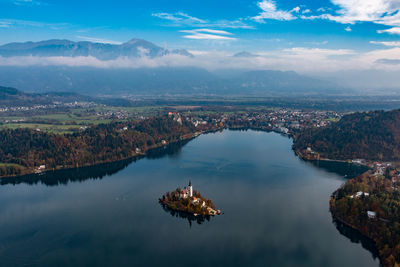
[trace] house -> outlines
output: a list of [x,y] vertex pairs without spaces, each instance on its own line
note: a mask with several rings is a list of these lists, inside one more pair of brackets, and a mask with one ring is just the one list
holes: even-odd
[[217,211],[209,207],[207,207],[207,210],[210,215],[216,215],[217,213]]
[[184,199],[188,197],[188,190],[185,188],[181,190],[180,194],[180,198],[184,198]]
[[194,197],[193,196],[193,188],[191,184],[191,181],[189,181],[189,185],[187,190],[185,186],[185,188],[181,190],[180,194],[180,198],[186,198],[190,197],[191,198],[193,197],[193,198],[192,202],[193,204],[193,201],[196,201],[197,204],[197,200],[198,201],[196,197]]
[[365,196],[369,196],[369,193],[364,192],[360,191],[356,193],[356,197],[359,198],[363,195]]
[[195,197],[193,197],[192,200],[192,204],[195,204],[193,205],[198,204],[199,200]]
[[367,211],[368,218],[371,219],[375,219],[376,217],[376,212],[372,211]]

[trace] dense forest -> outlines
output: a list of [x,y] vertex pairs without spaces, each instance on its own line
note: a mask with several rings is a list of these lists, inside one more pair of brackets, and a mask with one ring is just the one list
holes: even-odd
[[[378,250],[381,261],[384,266],[400,266],[400,192],[394,188],[391,180],[381,177],[374,176],[369,174],[364,175],[350,180],[333,194],[330,205],[333,216],[341,221],[358,230],[363,234],[374,241]],[[368,218],[367,211],[372,211],[376,212],[376,218]],[[355,193],[360,192],[369,192],[369,195],[362,195],[359,197],[354,197]]]
[[323,157],[333,159],[351,159],[360,158],[372,160],[389,161],[396,161],[400,160],[400,110],[395,110],[391,111],[376,111],[357,113],[346,115],[338,122],[323,128],[305,129],[294,142],[294,149],[298,151],[304,150],[308,147],[317,152]]
[[83,131],[71,134],[56,134],[28,129],[8,129],[0,131],[0,176],[20,175],[30,173],[44,165],[46,170],[85,166],[125,159],[142,153],[149,149],[178,140],[195,132],[195,128],[192,123],[184,119],[178,120],[165,116],[138,121],[118,122],[93,126]]

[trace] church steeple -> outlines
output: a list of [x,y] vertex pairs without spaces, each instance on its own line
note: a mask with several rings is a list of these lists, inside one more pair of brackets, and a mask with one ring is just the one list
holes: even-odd
[[188,191],[189,189],[189,197],[193,197],[193,190],[191,182],[191,180],[189,180]]

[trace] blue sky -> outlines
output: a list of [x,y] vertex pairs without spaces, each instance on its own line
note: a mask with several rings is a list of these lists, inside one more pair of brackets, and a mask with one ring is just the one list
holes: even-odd
[[[365,12],[361,10],[353,17],[354,10],[348,10],[349,14],[340,15],[341,10],[348,7],[340,3],[353,2],[357,5],[357,1],[348,0],[336,1],[313,1],[309,0],[299,1],[282,0],[272,1],[267,0],[261,1],[227,0],[211,1],[206,0],[198,1],[177,0],[163,1],[63,1],[29,0],[0,0],[0,44],[16,41],[41,40],[57,38],[77,40],[99,40],[123,42],[135,37],[146,39],[161,45],[198,49],[205,45],[217,49],[244,50],[255,51],[267,48],[286,48],[294,46],[357,49],[363,50],[375,49],[377,45],[369,42],[391,42],[399,40],[399,35],[378,31],[395,28],[396,24],[390,20],[377,23],[374,12]],[[370,2],[376,5],[376,10],[389,1],[378,0]],[[397,9],[393,6],[392,10],[378,10],[378,16]],[[199,31],[199,29],[225,31],[216,33]],[[337,19],[322,18],[327,15],[339,17]]]
[[[204,0],[200,1],[182,0],[157,0],[109,1],[11,0],[0,0],[0,43],[53,39],[88,40],[101,42],[122,43],[134,38],[141,38],[169,48],[184,48],[195,51],[204,50],[223,51],[232,53],[244,50],[255,53],[266,54],[276,51],[309,51],[313,49],[331,57],[354,53],[366,53],[400,48],[400,0],[302,0],[298,1],[288,0]],[[330,51],[339,51],[336,55]]]

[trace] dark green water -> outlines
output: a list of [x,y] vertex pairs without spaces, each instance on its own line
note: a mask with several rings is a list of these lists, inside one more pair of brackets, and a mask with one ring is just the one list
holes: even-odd
[[[181,147],[177,146],[170,148],[167,152],[155,151],[150,157],[133,162],[124,162],[21,179],[2,179],[0,189],[0,266],[241,266],[378,266],[379,262],[360,244],[357,236],[333,223],[328,204],[330,194],[345,181],[343,174],[360,170],[346,164],[317,166],[299,160],[291,149],[291,140],[274,133],[225,131],[221,133],[203,135]],[[187,184],[189,178],[197,190],[214,202],[226,214],[199,222],[165,211],[156,200],[165,192]]]

